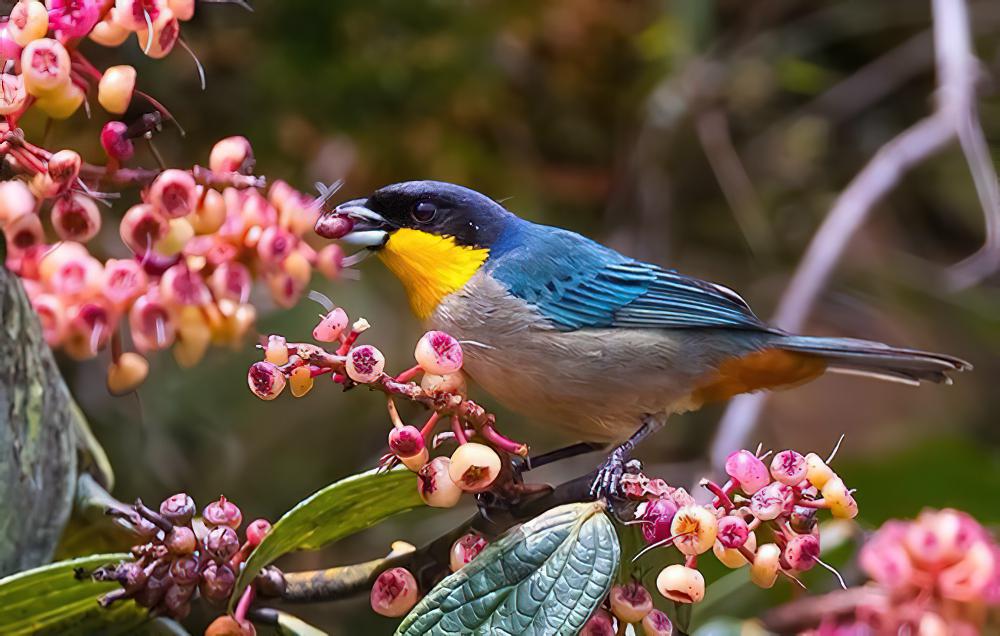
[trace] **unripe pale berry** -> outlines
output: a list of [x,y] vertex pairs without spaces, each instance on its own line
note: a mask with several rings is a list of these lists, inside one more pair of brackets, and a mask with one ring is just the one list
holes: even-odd
[[448,508],[455,506],[461,498],[463,491],[450,477],[450,459],[446,457],[435,457],[421,468],[418,472],[417,486],[420,497],[429,507]]
[[27,185],[21,180],[12,179],[0,182],[0,226],[19,217],[30,214],[34,215],[36,201]]
[[302,397],[308,393],[314,387],[314,380],[308,366],[301,366],[294,369],[289,375],[288,382],[292,396],[297,398]]
[[501,461],[499,456],[491,447],[477,443],[471,442],[460,445],[451,456],[451,462],[449,468],[449,476],[461,489],[467,492],[481,492],[487,490],[498,476],[501,468]]
[[264,349],[265,351],[265,360],[275,365],[280,366],[287,364],[289,360],[287,341],[284,337],[280,335],[273,334],[268,336],[268,339]]
[[[746,565],[748,562],[738,548],[726,548],[718,539],[713,546],[713,552],[720,562],[728,568],[735,569]],[[757,546],[756,535],[750,531],[743,546],[752,552],[756,550]]]
[[82,88],[74,83],[69,82],[49,93],[38,95],[35,104],[40,110],[53,119],[66,119],[75,113],[84,103],[86,94]]
[[319,342],[334,342],[338,340],[340,336],[347,327],[349,323],[349,317],[343,309],[338,307],[327,313],[320,321],[313,330],[312,335],[315,340]]
[[837,518],[851,519],[858,515],[858,507],[856,501],[849,491],[841,478],[834,476],[825,483],[821,490],[823,498],[829,507],[831,514]]
[[221,172],[242,172],[249,173],[253,166],[253,154],[249,141],[243,136],[233,136],[221,140],[214,145],[210,153],[209,166],[212,171]]
[[608,611],[599,607],[587,621],[579,633],[579,636],[615,636],[615,631],[612,616]]
[[104,109],[113,114],[124,114],[130,104],[135,86],[136,76],[136,69],[129,65],[118,65],[107,68],[98,83],[98,101]]
[[438,392],[456,394],[464,397],[467,393],[467,385],[464,374],[460,371],[443,375],[439,375],[430,373],[424,373],[419,384],[423,390],[432,393]]
[[101,225],[101,216],[96,204],[91,198],[79,193],[73,193],[59,198],[53,205],[51,213],[51,219],[54,230],[61,239],[70,241],[83,242],[89,241],[99,232]]
[[152,22],[152,32],[147,28],[143,28],[137,31],[139,45],[148,56],[155,59],[163,58],[172,50],[179,37],[180,29],[178,21],[172,12],[167,8],[163,8]]
[[639,582],[631,582],[624,585],[614,585],[609,594],[610,607],[612,612],[618,620],[627,623],[639,623],[653,608],[653,600],[648,591]]
[[130,32],[112,19],[110,13],[108,18],[97,23],[88,35],[90,39],[101,46],[110,47],[116,47],[122,44],[128,37]]
[[806,479],[814,486],[821,489],[835,474],[833,470],[828,466],[824,460],[814,453],[808,453],[805,458],[807,470],[806,475]]
[[393,568],[381,573],[377,578],[371,590],[370,599],[372,609],[380,615],[390,617],[399,617],[405,615],[416,603],[418,599],[418,590],[416,581],[411,573],[404,568]]
[[127,135],[127,126],[123,122],[117,121],[109,121],[103,126],[100,136],[101,145],[108,157],[119,162],[129,160],[134,154],[134,145],[131,139]]
[[807,467],[805,457],[793,450],[785,450],[776,454],[772,460],[770,467],[770,473],[774,479],[784,484],[791,486],[797,485],[806,477],[807,471]]
[[205,189],[200,196],[197,208],[194,213],[189,216],[189,220],[197,234],[202,235],[213,234],[219,230],[225,221],[227,211],[223,195],[214,189]]
[[143,383],[148,375],[149,367],[147,360],[140,354],[133,352],[123,352],[118,359],[110,364],[107,371],[107,386],[110,393],[114,395],[124,395],[133,391]]
[[657,609],[653,609],[642,621],[641,623],[645,636],[673,636],[673,626],[668,616],[663,612]]
[[820,553],[820,542],[817,536],[810,534],[796,535],[789,539],[783,551],[784,560],[792,569],[800,571],[806,571],[811,569],[815,565]]
[[172,353],[174,358],[180,366],[187,368],[197,365],[205,355],[211,343],[212,333],[205,316],[199,306],[191,305],[185,305],[180,307],[177,325],[177,341],[172,349]]
[[122,218],[119,228],[122,241],[137,255],[143,255],[152,249],[154,245],[169,232],[169,222],[149,204],[139,204],[131,207]]
[[768,543],[761,546],[757,549],[750,573],[752,582],[762,588],[769,588],[773,586],[779,573],[781,550],[775,543]]
[[206,525],[213,526],[227,526],[234,530],[238,529],[242,522],[242,515],[241,510],[224,496],[220,496],[218,500],[212,502],[205,507],[202,514],[202,518]]
[[19,113],[24,108],[27,97],[22,75],[5,74],[0,74],[0,115],[7,115]]
[[456,372],[461,369],[463,361],[463,354],[460,343],[452,336],[442,331],[429,331],[422,336],[415,347],[414,357],[421,368],[430,373],[440,375]]
[[176,218],[184,216],[194,211],[197,205],[197,185],[192,175],[187,171],[176,169],[168,169],[159,174],[150,187],[147,200],[153,207],[167,218]]
[[362,384],[372,382],[379,378],[382,374],[385,363],[384,355],[376,348],[370,345],[363,345],[353,348],[347,353],[346,373],[354,381]]
[[69,55],[64,46],[56,40],[49,38],[39,38],[27,43],[21,54],[21,66],[26,90],[31,94],[39,97],[53,92],[69,84],[70,74],[70,62]]
[[675,537],[673,544],[683,553],[689,555],[695,555],[703,553],[710,549],[716,540],[718,523],[714,514],[705,507],[696,505],[681,507],[675,515],[671,525],[671,532]]
[[343,261],[344,255],[343,250],[339,245],[331,244],[321,248],[317,254],[315,266],[318,271],[328,279],[333,280],[338,278],[343,266]]
[[725,468],[726,473],[733,479],[746,494],[752,495],[765,486],[771,481],[767,468],[761,460],[748,450],[739,450],[729,455],[726,461]]
[[194,231],[189,221],[185,218],[174,218],[169,220],[167,233],[158,241],[153,246],[155,251],[164,256],[170,257],[180,254],[194,236]]
[[175,525],[166,535],[164,539],[164,544],[172,554],[179,555],[185,555],[193,553],[197,546],[197,539],[194,532],[191,528],[185,526]]
[[641,526],[644,539],[650,545],[668,540],[673,536],[671,526],[678,509],[676,503],[666,498],[658,498],[645,503],[641,518],[642,522]]
[[[60,248],[58,248],[42,261],[43,276],[52,291],[64,298],[73,299],[89,298],[97,293],[103,280],[103,268],[99,261],[87,253],[78,257],[62,258],[54,258]],[[51,274],[47,275],[50,270]]]
[[479,534],[469,532],[455,541],[450,551],[450,561],[449,565],[452,572],[456,572],[474,559],[487,547],[489,542]]
[[698,570],[678,564],[665,567],[657,576],[656,585],[658,590],[664,597],[677,602],[690,604],[699,602],[704,598],[705,590],[704,578]]
[[252,392],[262,400],[272,400],[279,396],[286,384],[286,377],[272,364],[265,361],[259,361],[250,366],[248,373],[248,384]]
[[48,30],[48,12],[45,6],[36,0],[21,0],[12,8],[7,27],[11,37],[18,45],[24,47],[33,41],[44,37]]
[[266,535],[270,532],[272,525],[267,519],[256,519],[247,526],[246,531],[246,539],[252,548],[258,546]]

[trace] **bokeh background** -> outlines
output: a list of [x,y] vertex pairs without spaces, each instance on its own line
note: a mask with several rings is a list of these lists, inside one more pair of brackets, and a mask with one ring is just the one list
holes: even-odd
[[[168,127],[156,142],[170,164],[205,162],[212,143],[223,135],[244,134],[255,145],[260,173],[310,191],[314,181],[345,180],[337,199],[358,196],[389,182],[429,177],[464,184],[488,194],[526,218],[570,228],[638,257],[732,286],[746,296],[761,316],[770,315],[807,242],[840,190],[882,144],[933,108],[934,73],[928,2],[913,0],[756,0],[405,0],[257,0],[254,12],[204,3],[185,35],[207,70],[208,88],[200,90],[194,62],[179,49],[162,62],[146,59],[137,48],[123,47],[112,54],[139,69],[140,87],[163,99],[188,131],[184,138]],[[770,447],[825,451],[846,433],[837,468],[858,491],[862,524],[868,528],[892,516],[912,516],[925,506],[962,506],[988,523],[1000,522],[995,493],[1000,489],[1000,358],[1000,297],[995,280],[957,293],[943,284],[943,269],[980,247],[983,217],[962,154],[954,147],[919,167],[880,205],[852,245],[809,321],[809,333],[857,336],[956,354],[977,367],[951,387],[911,388],[845,377],[828,377],[772,399],[753,438]],[[167,354],[154,358],[151,378],[135,397],[110,398],[103,387],[103,361],[64,365],[65,375],[117,469],[116,497],[156,500],[184,488],[202,503],[222,492],[242,505],[245,516],[275,518],[316,489],[374,464],[385,443],[387,422],[381,397],[360,391],[344,394],[321,382],[305,399],[260,402],[246,389],[245,368],[259,356],[249,341],[238,351],[213,350],[199,367],[182,371]],[[387,352],[392,368],[407,367],[419,329],[398,286],[374,259],[359,266],[360,278],[313,285],[374,326],[367,339]],[[409,515],[317,553],[295,555],[282,563],[290,569],[336,565],[379,556],[397,538],[420,544],[465,517],[466,510]],[[681,486],[709,468],[706,457],[722,408],[676,417],[640,454],[654,473],[675,476]],[[1000,5],[987,0],[971,3],[977,51],[984,62],[980,112],[996,160],[1000,160]],[[335,634],[387,633],[394,623],[372,616],[364,599],[303,608],[297,613]],[[306,300],[291,310],[263,309],[259,330],[307,338],[319,307]],[[571,441],[496,407],[504,430],[542,450]],[[98,158],[95,135],[75,121],[52,130],[53,145],[69,140]],[[583,473],[597,463],[594,455],[541,475],[553,481]],[[725,612],[753,614],[752,599]],[[113,59],[89,44],[96,63]]]

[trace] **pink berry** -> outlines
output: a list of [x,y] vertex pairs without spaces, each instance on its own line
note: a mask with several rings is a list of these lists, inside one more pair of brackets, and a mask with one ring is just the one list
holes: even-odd
[[347,353],[346,369],[347,375],[356,382],[364,384],[375,381],[382,375],[385,363],[385,359],[382,353],[372,345],[362,345],[353,348]]
[[791,486],[797,485],[806,478],[807,468],[805,457],[799,453],[793,450],[785,450],[776,454],[771,462],[770,473],[774,479],[784,484]]
[[271,523],[265,519],[256,519],[247,526],[246,533],[247,542],[254,548],[260,544],[263,539],[270,531],[272,527]]
[[390,617],[400,617],[409,612],[418,600],[418,589],[416,581],[412,574],[404,568],[397,567],[382,572],[377,578],[372,588],[370,599],[372,609],[380,615]]
[[168,218],[175,218],[187,215],[194,211],[197,205],[197,188],[194,178],[189,172],[176,169],[169,169],[162,172],[151,184],[148,195],[148,201],[156,210]]
[[0,226],[25,215],[34,214],[36,201],[28,186],[21,180],[12,179],[0,182]]
[[49,9],[49,27],[64,39],[80,38],[86,36],[97,23],[100,18],[100,2],[96,0],[47,0]]
[[726,461],[725,471],[740,487],[746,493],[751,495],[767,485],[770,481],[768,470],[762,461],[749,451],[745,450],[739,450],[729,455]]
[[169,232],[169,222],[149,204],[139,204],[131,207],[122,218],[119,228],[122,241],[137,255],[145,255],[152,250],[153,246]]
[[133,352],[124,352],[108,366],[106,382],[109,391],[112,395],[121,396],[135,391],[145,380],[148,375],[149,368],[148,361],[140,354]]
[[703,553],[712,548],[717,536],[718,523],[714,512],[703,506],[695,505],[690,505],[679,508],[671,524],[671,533],[675,537],[673,545],[684,554],[691,556]]
[[653,600],[647,589],[639,583],[634,581],[623,585],[616,585],[610,590],[609,599],[612,613],[623,623],[639,623],[653,608]]
[[137,349],[144,352],[164,349],[172,344],[176,336],[176,326],[169,310],[158,298],[158,294],[147,292],[136,299],[129,311],[129,326],[133,341]]
[[314,230],[319,236],[329,239],[337,239],[341,238],[349,233],[353,230],[354,222],[348,217],[332,213],[325,213],[319,217],[315,225]]
[[178,493],[166,499],[162,502],[159,509],[161,514],[171,522],[178,525],[185,525],[189,523],[196,512],[196,508],[194,500],[186,493]]
[[262,400],[272,400],[279,396],[286,384],[286,378],[276,366],[266,361],[259,361],[250,366],[248,373],[248,385],[253,393]]
[[46,165],[47,173],[60,192],[64,192],[73,186],[79,174],[82,164],[82,160],[79,154],[72,150],[66,150],[64,149],[52,154],[48,160]]
[[109,121],[103,126],[100,136],[101,145],[108,157],[119,162],[129,160],[134,154],[134,145],[132,141],[128,136],[128,131],[127,127],[123,122],[117,121]]
[[653,609],[642,621],[642,626],[645,636],[673,636],[673,626],[668,616],[663,612],[657,609]]
[[55,232],[61,239],[70,241],[83,242],[89,241],[99,232],[101,225],[101,216],[96,203],[90,198],[78,193],[74,193],[59,198],[52,207],[51,219]]
[[349,323],[349,317],[343,309],[338,307],[326,314],[320,321],[313,330],[312,335],[315,340],[319,342],[336,342],[347,327]]
[[665,541],[672,536],[671,525],[678,509],[677,505],[672,500],[665,498],[660,498],[649,501],[645,504],[641,518],[642,522],[641,526],[644,539],[650,545]]
[[786,512],[790,512],[794,497],[794,492],[790,487],[780,482],[774,482],[757,491],[751,498],[750,507],[752,514],[762,521],[774,520]]
[[463,361],[463,355],[461,346],[457,340],[445,332],[439,331],[428,331],[417,343],[414,356],[418,364],[427,372],[439,375],[453,373],[461,369]]
[[26,90],[32,95],[39,96],[51,93],[68,84],[70,76],[70,62],[69,55],[64,46],[56,40],[49,38],[40,38],[32,41],[26,45],[21,55],[21,66]]
[[612,617],[608,611],[601,608],[598,608],[585,624],[579,633],[579,636],[615,636],[615,631]]
[[479,534],[469,532],[456,540],[451,549],[450,554],[450,568],[452,572],[456,572],[474,559],[487,547],[489,542]]
[[252,280],[249,270],[241,263],[230,262],[219,265],[213,272],[209,279],[209,285],[216,300],[228,299],[244,304],[248,299],[252,284]]
[[53,294],[39,294],[32,296],[31,301],[42,326],[44,340],[52,347],[56,347],[60,345],[66,333],[67,326],[66,315],[66,308],[57,296]]
[[678,564],[665,567],[659,574],[656,581],[657,590],[666,598],[676,602],[689,604],[699,602],[704,598],[705,590],[704,578],[698,570]]
[[163,302],[169,306],[204,306],[210,301],[211,297],[207,286],[199,273],[192,270],[184,263],[180,263],[167,269],[163,274],[160,280],[159,287],[162,296]]
[[267,264],[278,264],[284,261],[296,248],[299,240],[290,232],[277,226],[270,226],[263,230],[257,243],[256,248],[261,261]]
[[747,541],[750,534],[749,528],[746,522],[740,517],[731,516],[726,516],[718,521],[717,538],[724,548],[733,549],[743,546]]
[[164,7],[152,22],[152,30],[145,27],[137,31],[139,45],[148,56],[155,59],[163,58],[172,50],[179,37],[180,29],[178,20],[170,9]]
[[331,244],[324,247],[317,253],[315,266],[318,271],[328,279],[335,280],[339,275],[343,267],[344,251],[339,245]]
[[413,426],[408,425],[401,427],[395,427],[390,431],[388,439],[389,450],[401,459],[405,459],[417,456],[426,451],[426,446],[420,430]]
[[37,215],[32,213],[23,215],[9,221],[3,230],[6,236],[8,252],[9,255],[18,255],[31,248],[43,244],[45,237],[41,221]]
[[7,29],[11,37],[18,45],[23,47],[35,40],[44,37],[49,27],[49,18],[47,9],[42,3],[35,0],[20,0],[11,11],[7,25]]
[[786,543],[783,553],[784,559],[788,566],[795,570],[802,571],[806,571],[810,569],[815,565],[820,553],[820,542],[817,536],[810,534],[803,535],[795,535]]
[[220,496],[219,499],[207,505],[203,511],[202,516],[203,521],[208,525],[213,526],[226,526],[234,530],[239,528],[242,522],[242,515],[241,510],[224,496]]
[[501,467],[501,461],[499,455],[490,447],[479,443],[469,442],[459,446],[452,455],[449,473],[451,480],[466,492],[483,492],[490,487],[499,475]]
[[420,497],[429,507],[448,508],[455,506],[459,501],[464,492],[453,481],[450,476],[450,459],[446,457],[436,457],[421,468],[417,473],[418,479],[417,486]]
[[254,162],[253,153],[249,141],[243,136],[233,136],[221,140],[212,147],[209,161],[210,169],[217,172],[243,172],[248,174],[252,171]]

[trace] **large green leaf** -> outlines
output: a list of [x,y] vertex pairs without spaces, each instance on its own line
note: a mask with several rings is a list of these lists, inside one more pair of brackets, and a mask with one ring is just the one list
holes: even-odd
[[99,607],[97,597],[117,587],[115,582],[96,582],[87,577],[78,580],[73,572],[78,568],[88,571],[106,564],[129,558],[129,554],[103,554],[54,563],[0,579],[0,634],[11,636],[34,634],[84,635],[98,633],[108,635],[131,633],[148,620],[148,613],[131,601],[116,603],[109,609]]
[[557,507],[524,524],[490,546],[470,564],[441,581],[410,613],[399,626],[397,634],[403,636],[468,633],[483,634],[576,634],[610,589],[620,562],[620,547],[614,528],[601,503],[578,503]]
[[251,555],[238,581],[231,603],[235,603],[245,587],[261,569],[288,552],[306,549],[318,549],[344,537],[372,526],[394,515],[424,504],[417,493],[416,478],[412,472],[401,468],[386,472],[370,471],[343,479],[313,494],[282,516]]

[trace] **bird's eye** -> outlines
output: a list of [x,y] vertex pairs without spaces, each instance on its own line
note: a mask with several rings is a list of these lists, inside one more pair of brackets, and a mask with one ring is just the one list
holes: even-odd
[[434,219],[438,210],[437,206],[433,203],[429,201],[421,201],[414,205],[411,211],[411,215],[414,221],[421,223],[428,223]]

